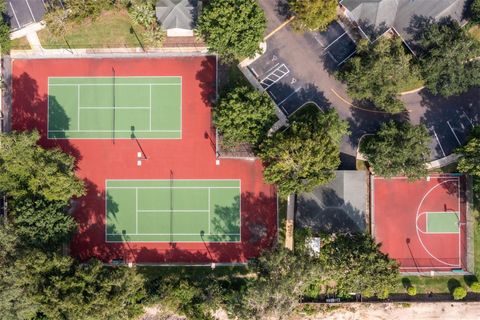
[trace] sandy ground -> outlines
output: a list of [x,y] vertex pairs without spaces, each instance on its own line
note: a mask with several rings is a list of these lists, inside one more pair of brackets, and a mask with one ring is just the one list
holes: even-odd
[[448,303],[443,302],[439,303],[429,303],[403,304],[356,304],[327,313],[323,313],[312,317],[303,316],[295,319],[311,319],[334,320],[411,320],[423,320],[456,319],[467,320],[480,319],[480,302],[458,303]]

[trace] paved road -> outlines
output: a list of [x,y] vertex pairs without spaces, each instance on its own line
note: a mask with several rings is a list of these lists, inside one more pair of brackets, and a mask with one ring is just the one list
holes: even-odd
[[[332,62],[324,52],[325,44],[318,40],[318,34],[313,33],[297,34],[288,25],[267,40],[267,52],[250,66],[252,71],[262,83],[272,97],[286,114],[291,114],[307,101],[314,101],[322,108],[334,107],[342,118],[349,122],[351,134],[344,138],[341,148],[343,169],[353,169],[355,165],[355,157],[359,139],[363,134],[375,132],[382,123],[391,119],[408,120],[415,124],[424,123],[431,131],[431,159],[435,160],[451,153],[455,148],[464,143],[473,124],[479,120],[480,110],[480,88],[476,88],[461,96],[447,99],[432,96],[425,90],[401,97],[409,111],[395,116],[385,113],[365,111],[364,109],[352,107],[344,85],[336,80],[333,76]],[[268,30],[272,30],[284,21],[286,15],[281,1],[273,0],[264,0],[260,2],[267,16]]]

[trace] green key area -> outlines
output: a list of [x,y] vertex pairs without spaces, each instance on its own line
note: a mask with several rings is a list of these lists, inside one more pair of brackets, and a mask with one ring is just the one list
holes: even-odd
[[459,226],[459,218],[460,212],[427,212],[427,233],[460,233]]
[[240,242],[240,232],[241,219],[240,199],[241,189],[240,180],[106,180],[106,242]]
[[169,76],[161,77],[113,77],[50,77],[48,81],[48,138],[89,139],[130,139],[134,138],[155,139],[181,139],[182,119],[182,78]]

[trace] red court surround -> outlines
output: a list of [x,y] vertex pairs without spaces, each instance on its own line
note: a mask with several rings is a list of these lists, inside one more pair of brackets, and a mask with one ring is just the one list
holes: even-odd
[[[261,250],[272,245],[277,235],[277,219],[276,192],[274,187],[264,183],[261,162],[255,161],[223,159],[218,167],[215,162],[215,136],[212,129],[210,100],[215,93],[216,62],[215,57],[204,57],[93,59],[37,59],[13,61],[13,102],[12,121],[14,130],[27,130],[38,129],[42,136],[40,144],[46,147],[59,147],[77,158],[77,175],[86,182],[87,195],[77,200],[75,216],[79,224],[79,231],[70,245],[72,254],[82,260],[96,257],[106,262],[117,259],[140,263],[175,263],[245,262],[250,258],[257,256]],[[117,76],[183,76],[182,109],[183,131],[181,140],[139,140],[148,159],[137,167],[137,154],[139,147],[134,140],[50,140],[46,139],[47,119],[47,81],[49,76],[112,76],[112,66]],[[172,174],[174,179],[241,179],[242,190],[241,201],[241,243],[140,243],[114,244],[105,242],[105,179],[170,179]]]
[[[373,212],[374,235],[377,241],[382,244],[381,250],[400,263],[400,271],[409,272],[449,271],[453,269],[466,268],[466,206],[465,191],[466,185],[464,176],[448,175],[433,175],[428,182],[426,179],[410,182],[404,178],[398,178],[386,179],[377,177],[374,179]],[[427,212],[455,212],[460,211],[460,233],[426,233],[426,222]]]

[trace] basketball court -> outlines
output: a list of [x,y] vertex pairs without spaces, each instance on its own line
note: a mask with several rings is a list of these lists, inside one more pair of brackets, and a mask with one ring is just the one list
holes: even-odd
[[465,176],[451,174],[449,175],[435,175],[422,180],[411,182],[402,177],[387,179],[375,176],[374,181],[372,220],[373,233],[377,241],[382,244],[381,250],[400,263],[400,271],[405,272],[456,271],[466,270],[466,185]]

